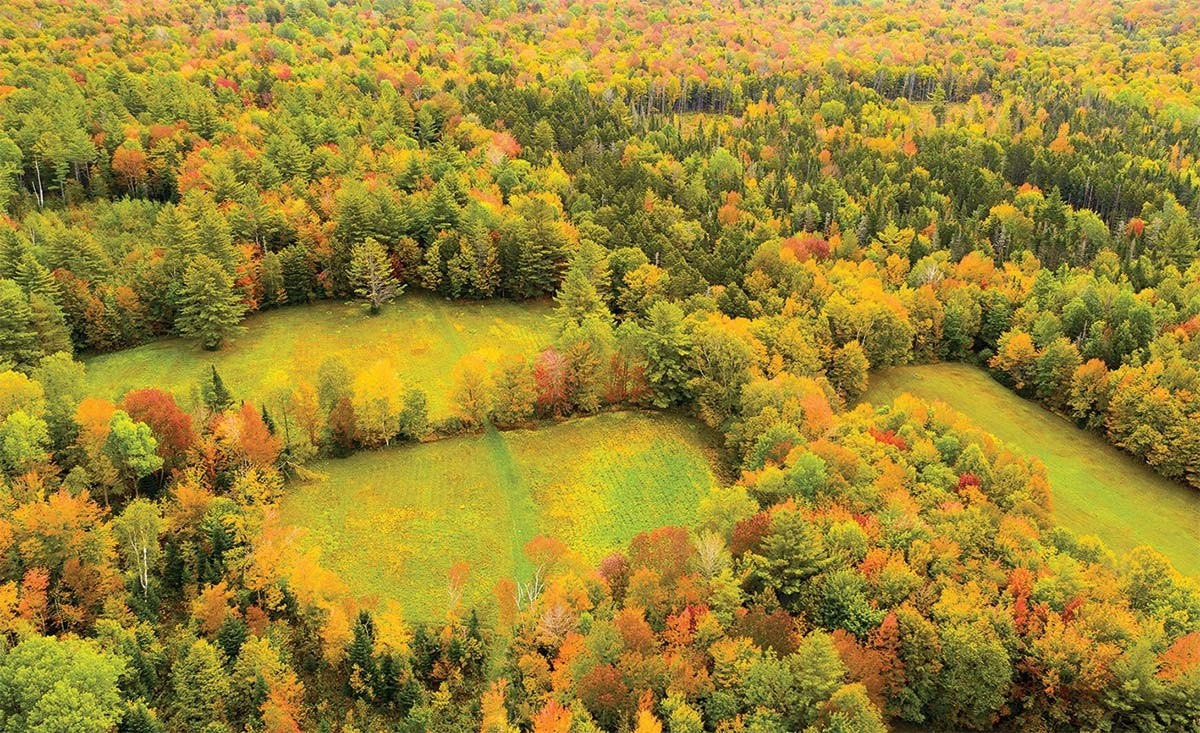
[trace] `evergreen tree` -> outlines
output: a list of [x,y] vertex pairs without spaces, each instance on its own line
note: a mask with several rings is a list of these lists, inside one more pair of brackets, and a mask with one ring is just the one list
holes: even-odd
[[202,387],[202,394],[205,406],[214,413],[224,412],[233,406],[234,400],[214,365],[210,365],[210,374],[209,378]]
[[31,325],[36,335],[39,351],[46,354],[62,352],[72,353],[73,349],[70,330],[66,323],[64,313],[52,297],[41,292],[33,292],[29,297],[29,302],[31,317]]
[[359,614],[353,630],[353,639],[347,651],[347,659],[349,666],[349,677],[348,682],[350,694],[357,697],[368,698],[374,696],[372,687],[378,676],[375,655],[375,631],[373,619],[368,611],[363,610]]
[[510,277],[514,294],[527,299],[554,292],[558,286],[567,242],[562,230],[554,207],[542,197],[532,196],[515,206],[517,216],[508,229],[515,253],[514,271]]
[[435,242],[426,249],[421,264],[416,267],[421,287],[431,291],[437,291],[443,282],[441,248],[439,242]]
[[686,366],[691,340],[686,330],[682,310],[673,303],[661,301],[651,306],[648,315],[648,323],[645,331],[646,377],[653,391],[653,403],[659,407],[667,407],[679,403],[685,399],[687,392],[688,373]]
[[31,368],[42,354],[38,345],[33,313],[27,296],[16,282],[6,279],[0,281],[0,370],[6,365],[22,368]]
[[171,683],[172,691],[168,704],[170,729],[181,731],[200,731],[211,723],[223,723],[225,716],[225,701],[229,691],[228,676],[222,665],[216,647],[202,639],[193,642],[172,667]]
[[233,279],[220,262],[206,255],[198,255],[185,270],[180,302],[181,306],[176,326],[182,335],[195,338],[206,350],[217,350],[225,338],[238,330],[245,308],[234,289]]
[[558,305],[553,317],[560,332],[573,326],[577,326],[587,318],[594,318],[611,323],[611,314],[605,302],[582,266],[573,265],[569,270],[555,299]]
[[297,245],[292,245],[280,251],[280,260],[283,288],[288,303],[306,303],[313,299],[314,272],[304,248]]
[[264,308],[274,305],[282,305],[289,301],[284,277],[282,257],[278,253],[268,252],[263,255],[261,276],[262,290],[262,304]]
[[139,701],[130,706],[125,712],[117,728],[117,733],[166,733],[166,729],[143,702]]
[[30,250],[26,249],[17,263],[13,277],[27,293],[53,298],[58,294],[58,288],[49,270],[38,261]]
[[367,301],[370,314],[377,314],[383,304],[392,301],[404,288],[394,276],[390,259],[385,248],[375,238],[369,237],[353,247],[349,272],[356,293]]
[[432,241],[439,232],[456,229],[460,223],[462,212],[447,178],[443,178],[434,188],[426,210],[427,241]]

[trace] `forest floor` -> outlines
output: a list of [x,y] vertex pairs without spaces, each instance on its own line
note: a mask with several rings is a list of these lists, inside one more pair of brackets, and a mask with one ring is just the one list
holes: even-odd
[[449,413],[453,366],[465,355],[474,353],[491,362],[511,352],[532,355],[550,344],[553,331],[548,319],[552,304],[549,300],[520,303],[496,300],[484,302],[450,301],[427,294],[406,294],[371,318],[359,303],[334,301],[287,307],[253,315],[245,321],[245,331],[214,352],[205,351],[193,342],[170,337],[137,347],[85,359],[89,392],[96,396],[115,400],[131,389],[151,387],[172,391],[183,406],[193,406],[193,391],[207,375],[210,365],[215,365],[235,399],[261,400],[268,385],[303,378],[316,387],[316,372],[322,361],[331,356],[342,356],[352,372],[382,361],[395,369],[405,383],[425,390],[432,419],[443,418]]
[[321,461],[310,466],[321,478],[292,485],[282,504],[281,522],[301,529],[300,550],[319,549],[319,564],[341,577],[355,596],[402,602],[406,617],[428,621],[442,618],[448,606],[448,579],[451,566],[463,560],[472,568],[463,599],[464,607],[495,608],[494,588],[501,578],[528,581],[534,569],[522,551],[529,539],[541,533],[563,541],[588,568],[640,532],[661,526],[693,524],[699,501],[717,481],[716,436],[694,420],[662,413],[618,412],[567,421],[535,430],[497,431],[359,453],[349,458]]
[[1119,554],[1146,543],[1166,555],[1181,572],[1200,576],[1200,493],[1160,476],[1143,463],[1108,444],[1102,436],[1077,427],[1068,420],[1016,394],[992,379],[984,369],[964,364],[935,364],[901,367],[871,372],[870,387],[861,401],[884,405],[906,391],[922,400],[944,402],[1021,453],[1039,457],[1046,466],[1052,490],[1054,516],[1064,526],[1079,534],[1094,534]]

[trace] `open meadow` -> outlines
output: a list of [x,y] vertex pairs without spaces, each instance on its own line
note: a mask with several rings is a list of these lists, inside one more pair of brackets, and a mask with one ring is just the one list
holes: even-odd
[[1111,446],[1101,436],[1082,429],[1063,418],[1019,396],[992,379],[985,370],[970,365],[950,363],[899,367],[871,372],[870,387],[861,401],[882,405],[907,392],[923,400],[944,402],[1022,453],[1039,457],[1046,466],[1052,489],[1054,515],[1059,522],[1076,533],[1096,535],[1116,552],[1125,552],[1139,545],[1150,545],[1171,559],[1179,570],[1200,576],[1200,493],[1162,477],[1136,459]]
[[283,523],[302,528],[302,549],[319,548],[321,565],[340,575],[354,595],[399,601],[409,617],[424,620],[438,620],[448,607],[447,581],[450,567],[461,560],[472,566],[463,602],[468,607],[494,607],[494,585],[502,578],[527,580],[533,569],[523,554],[524,543],[539,533],[561,540],[585,562],[594,563],[610,552],[622,548],[636,533],[662,526],[692,524],[699,501],[716,482],[713,435],[694,421],[666,414],[628,412],[603,414],[533,430],[499,431],[358,454],[350,458],[324,461],[311,466],[322,478],[291,487],[281,509]]
[[549,344],[552,330],[546,317],[550,312],[549,302],[469,301],[452,302],[427,294],[409,294],[384,307],[380,314],[371,318],[360,303],[327,301],[258,313],[245,321],[245,330],[214,352],[205,351],[189,339],[167,338],[142,346],[86,359],[89,393],[113,400],[132,389],[150,387],[172,391],[183,405],[190,404],[193,389],[214,364],[235,398],[256,400],[263,385],[277,379],[315,381],[317,368],[327,357],[340,356],[353,371],[382,361],[393,367],[405,383],[425,390],[433,419],[448,414],[452,367],[464,356],[474,353],[489,361],[510,353],[534,354]]

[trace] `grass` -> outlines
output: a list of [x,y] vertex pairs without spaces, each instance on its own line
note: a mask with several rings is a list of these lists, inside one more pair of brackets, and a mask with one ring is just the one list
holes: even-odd
[[906,392],[925,400],[945,402],[1017,450],[1040,458],[1045,463],[1052,490],[1054,514],[1062,525],[1078,533],[1097,535],[1113,550],[1125,552],[1139,545],[1148,544],[1169,557],[1180,571],[1200,576],[1200,493],[1160,476],[1140,461],[1116,449],[1098,435],[1079,428],[1067,420],[1011,392],[979,368],[962,364],[937,364],[893,368],[871,373],[871,386],[862,401],[883,404]]
[[635,534],[654,527],[692,524],[698,502],[715,483],[713,435],[693,421],[663,413],[609,413],[533,430],[487,433],[358,454],[348,459],[323,461],[312,466],[323,478],[292,487],[282,506],[282,522],[302,529],[302,550],[318,549],[322,566],[340,575],[355,596],[399,601],[411,619],[434,620],[446,612],[448,571],[455,562],[465,559],[472,567],[463,603],[480,608],[493,607],[495,583],[502,578],[527,580],[532,569],[522,553],[526,541],[540,533],[559,538],[585,562],[594,563],[613,550],[622,549]]
[[210,364],[215,365],[235,398],[256,400],[264,383],[282,376],[290,380],[302,378],[314,383],[317,368],[326,357],[340,355],[352,370],[382,361],[393,367],[405,382],[425,389],[432,417],[444,417],[449,411],[450,371],[460,358],[473,352],[492,362],[504,353],[535,353],[552,341],[548,302],[514,303],[501,301],[475,302],[450,302],[424,293],[404,296],[372,318],[359,303],[329,301],[280,309],[254,315],[245,322],[246,330],[215,352],[207,352],[192,342],[171,337],[135,348],[85,359],[90,394],[114,400],[133,388],[152,387],[173,391],[182,404],[190,404],[193,387],[205,376]]

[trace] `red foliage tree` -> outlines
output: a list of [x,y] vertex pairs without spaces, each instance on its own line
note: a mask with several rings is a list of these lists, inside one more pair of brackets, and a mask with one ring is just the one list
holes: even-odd
[[737,557],[749,551],[757,551],[763,540],[771,531],[771,518],[767,512],[759,512],[758,514],[738,522],[734,527],[730,541],[730,551]]
[[180,467],[187,452],[194,445],[196,438],[191,415],[181,409],[172,394],[156,389],[148,388],[131,391],[123,398],[122,407],[134,420],[147,424],[158,440],[158,454],[169,468]]
[[779,609],[769,612],[760,605],[747,609],[740,609],[734,623],[731,635],[744,636],[749,638],[761,649],[774,651],[782,657],[792,653],[797,649],[797,630],[796,621],[786,611]]
[[661,527],[637,535],[631,540],[629,554],[631,567],[636,568],[644,567],[654,569],[660,573],[665,584],[672,584],[686,572],[688,564],[696,552],[686,529],[681,527]]
[[623,601],[630,580],[630,569],[628,559],[622,553],[613,553],[602,560],[598,567],[598,572],[608,585],[614,600],[619,603]]
[[559,417],[569,408],[569,365],[566,356],[553,348],[548,348],[537,357],[534,367],[534,377],[537,389],[536,405],[541,414]]
[[903,451],[909,450],[908,442],[891,430],[883,431],[874,428],[870,428],[869,433],[877,442],[888,445],[891,445]]
[[614,730],[629,712],[630,700],[630,692],[619,671],[611,664],[603,664],[595,667],[581,677],[577,685],[577,695],[594,719],[605,729]]

